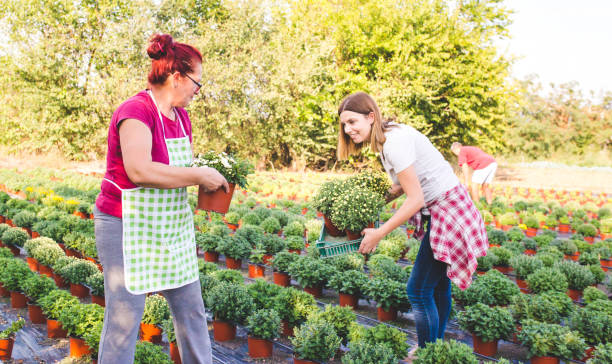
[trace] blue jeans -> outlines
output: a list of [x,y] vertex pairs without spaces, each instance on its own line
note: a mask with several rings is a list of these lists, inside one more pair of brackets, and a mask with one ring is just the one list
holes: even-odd
[[426,233],[423,239],[407,285],[407,294],[411,303],[415,318],[419,347],[425,347],[427,342],[433,342],[443,337],[451,309],[451,288],[450,279],[446,276],[447,264],[434,259],[429,239],[430,235],[430,221],[427,220],[428,225]]

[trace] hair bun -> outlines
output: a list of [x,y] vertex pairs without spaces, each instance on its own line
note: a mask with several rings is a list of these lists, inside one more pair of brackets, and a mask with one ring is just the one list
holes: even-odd
[[150,39],[149,46],[147,50],[149,57],[155,60],[161,59],[168,54],[168,50],[173,46],[173,40],[171,36],[167,34],[156,34]]

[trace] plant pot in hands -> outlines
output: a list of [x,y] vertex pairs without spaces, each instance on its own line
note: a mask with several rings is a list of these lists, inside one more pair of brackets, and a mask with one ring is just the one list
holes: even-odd
[[227,213],[230,205],[235,187],[235,184],[229,184],[229,192],[225,192],[224,188],[219,188],[218,190],[210,192],[205,191],[202,187],[199,188],[198,195],[198,204],[196,208],[204,210],[217,212],[223,214]]

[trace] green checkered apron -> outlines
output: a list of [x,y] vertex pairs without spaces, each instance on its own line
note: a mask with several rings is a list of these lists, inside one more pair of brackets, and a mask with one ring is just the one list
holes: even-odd
[[[108,180],[122,191],[123,258],[126,289],[133,294],[139,294],[181,287],[198,279],[198,268],[195,243],[193,216],[189,205],[186,187],[170,189],[144,188],[122,189],[113,182]],[[166,139],[161,112],[157,109],[165,142],[168,150],[169,166],[190,166],[192,159],[192,153],[190,141],[183,127],[180,117],[175,113],[185,137]],[[148,91],[153,101],[157,105],[152,93]]]

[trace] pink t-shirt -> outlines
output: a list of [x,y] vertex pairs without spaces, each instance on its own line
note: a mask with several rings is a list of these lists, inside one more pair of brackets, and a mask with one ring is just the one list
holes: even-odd
[[490,155],[481,150],[480,148],[471,146],[462,146],[459,153],[458,158],[458,163],[460,167],[465,163],[467,163],[469,167],[475,170],[483,169],[495,161],[495,159]]
[[[135,119],[141,121],[150,128],[152,135],[152,148],[151,153],[152,161],[169,164],[169,157],[162,130],[157,109],[151,98],[146,91],[142,91],[121,104],[114,113],[109,127],[107,157],[107,166],[104,178],[111,180],[123,189],[138,187],[128,177],[124,167],[119,136],[119,123],[126,119]],[[101,184],[101,192],[96,199],[96,206],[102,212],[118,217],[122,217],[121,200],[121,191],[110,182],[103,180]],[[179,121],[173,121],[162,114],[165,135],[168,139],[184,137]],[[186,110],[180,108],[176,108],[186,133],[192,142],[192,132],[191,123]]]

